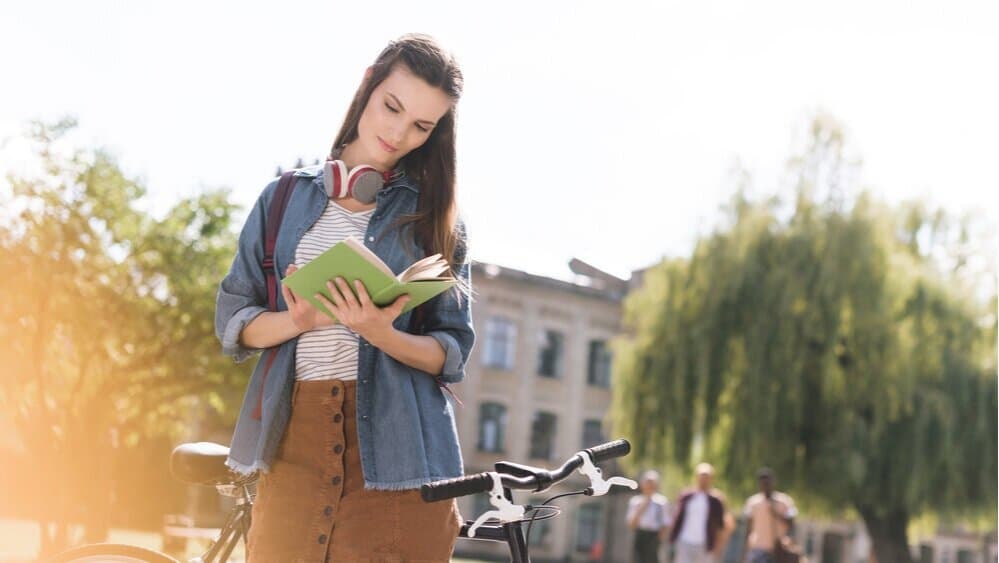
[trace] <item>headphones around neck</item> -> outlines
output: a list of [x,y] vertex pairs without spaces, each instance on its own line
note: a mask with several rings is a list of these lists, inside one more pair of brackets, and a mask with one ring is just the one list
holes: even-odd
[[379,191],[389,182],[403,175],[401,167],[391,170],[380,172],[370,165],[359,165],[349,170],[346,164],[338,158],[343,148],[333,153],[324,165],[324,183],[327,195],[333,199],[339,199],[351,197],[364,204],[369,204],[374,202]]

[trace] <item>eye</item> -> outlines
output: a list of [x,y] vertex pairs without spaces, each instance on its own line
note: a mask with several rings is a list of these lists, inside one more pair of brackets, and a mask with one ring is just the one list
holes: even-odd
[[393,107],[386,102],[385,105],[386,108],[393,113],[399,113],[399,110]]
[[430,129],[418,124],[415,126],[422,132],[426,133],[430,131]]

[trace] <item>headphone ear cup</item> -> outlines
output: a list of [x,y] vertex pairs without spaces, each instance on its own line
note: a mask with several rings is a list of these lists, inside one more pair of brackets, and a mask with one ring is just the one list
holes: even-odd
[[334,199],[340,199],[348,195],[347,178],[348,174],[346,166],[344,162],[340,160],[327,160],[324,165],[324,185],[328,197]]
[[369,204],[375,201],[376,196],[378,192],[384,185],[383,175],[374,168],[368,165],[362,165],[355,168],[349,173],[347,182],[348,186],[348,193],[357,200],[362,203]]

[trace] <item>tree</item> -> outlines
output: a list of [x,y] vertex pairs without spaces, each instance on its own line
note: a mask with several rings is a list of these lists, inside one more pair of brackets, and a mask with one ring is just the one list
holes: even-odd
[[136,507],[112,506],[113,478],[142,482],[137,475],[110,475],[116,448],[138,448],[160,436],[177,434],[190,406],[210,404],[220,409],[237,402],[248,373],[220,354],[213,327],[215,291],[231,260],[235,239],[230,227],[233,210],[224,191],[212,191],[178,201],[158,219],[136,208],[146,188],[124,175],[113,156],[102,150],[67,149],[60,142],[76,123],[70,118],[54,125],[34,124],[28,138],[36,149],[39,172],[25,177],[8,177],[12,192],[2,208],[14,211],[0,223],[0,289],[0,352],[5,359],[0,386],[0,408],[12,418],[27,482],[22,484],[27,511],[42,522],[44,555],[69,544],[67,523],[84,522],[88,541],[104,540],[112,512]]
[[625,324],[631,333],[617,344],[613,409],[616,430],[634,441],[636,460],[687,465],[701,458],[719,460],[721,476],[739,493],[753,490],[756,466],[774,466],[783,483],[817,510],[853,509],[864,519],[879,561],[910,562],[906,529],[911,518],[930,511],[955,516],[995,513],[997,494],[997,397],[995,264],[974,260],[973,220],[956,221],[919,203],[889,209],[864,192],[851,199],[843,183],[853,166],[844,157],[840,127],[826,119],[815,119],[807,149],[789,165],[797,200],[783,207],[777,197],[752,202],[741,188],[730,206],[727,223],[698,242],[690,258],[665,260],[645,273],[642,287],[625,300]]

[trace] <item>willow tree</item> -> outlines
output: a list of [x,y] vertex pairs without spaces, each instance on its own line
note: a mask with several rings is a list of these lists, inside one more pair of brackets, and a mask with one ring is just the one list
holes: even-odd
[[789,176],[795,183],[796,200],[783,206],[777,198],[752,202],[740,188],[721,227],[699,241],[690,258],[665,260],[645,273],[643,285],[625,301],[625,320],[630,335],[618,342],[613,408],[616,431],[633,439],[636,460],[685,465],[702,458],[717,461],[721,476],[734,492],[751,492],[757,466],[775,467],[783,486],[802,498],[810,510],[834,513],[852,509],[865,521],[878,561],[910,562],[906,528],[913,518],[931,511],[950,518],[995,514],[997,465],[996,299],[994,262],[983,261],[972,221],[957,221],[917,203],[888,208],[863,191],[852,198],[844,184],[852,166],[843,156],[843,139],[836,124],[817,118],[802,156],[790,160]]

